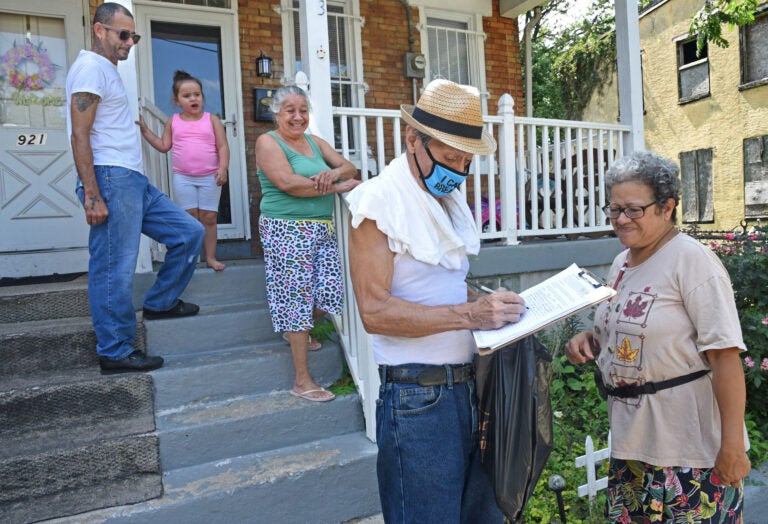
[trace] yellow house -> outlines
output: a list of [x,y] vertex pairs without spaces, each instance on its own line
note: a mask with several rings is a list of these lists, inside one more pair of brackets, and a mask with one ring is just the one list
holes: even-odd
[[[764,3],[754,22],[742,28],[723,27],[723,35],[730,44],[728,48],[720,48],[711,43],[699,56],[696,51],[696,35],[690,34],[691,16],[703,6],[705,0],[659,0],[640,12],[639,25],[643,76],[644,120],[646,148],[680,163],[683,186],[680,219],[684,226],[698,225],[706,229],[732,229],[745,219],[750,223],[768,218],[768,3]],[[618,115],[618,95],[615,76],[595,93],[582,118],[591,121],[614,121]]]

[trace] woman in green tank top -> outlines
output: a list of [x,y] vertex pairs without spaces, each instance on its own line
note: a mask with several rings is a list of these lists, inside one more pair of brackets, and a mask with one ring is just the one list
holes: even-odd
[[289,86],[276,91],[271,110],[275,113],[276,129],[259,137],[256,142],[257,173],[262,189],[259,226],[264,251],[268,300],[274,331],[283,333],[283,337],[290,342],[296,376],[290,394],[312,401],[333,401],[334,395],[317,384],[309,373],[307,362],[307,351],[319,349],[321,345],[308,336],[315,320],[326,313],[341,314],[343,302],[343,275],[332,222],[334,195],[349,191],[359,184],[356,168],[321,138],[306,133],[309,122],[309,98],[301,88]]

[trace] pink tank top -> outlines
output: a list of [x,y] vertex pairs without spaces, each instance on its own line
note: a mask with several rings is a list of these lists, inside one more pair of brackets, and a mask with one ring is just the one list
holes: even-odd
[[172,150],[173,172],[190,176],[203,176],[215,173],[219,166],[219,162],[213,127],[209,112],[204,112],[202,117],[195,121],[185,121],[181,119],[178,113],[173,115],[171,125],[173,146]]

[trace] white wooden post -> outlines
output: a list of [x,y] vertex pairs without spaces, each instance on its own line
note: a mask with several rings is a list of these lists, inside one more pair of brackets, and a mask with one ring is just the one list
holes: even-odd
[[577,457],[575,463],[576,467],[586,467],[587,483],[578,487],[578,496],[581,497],[588,495],[590,500],[594,498],[599,490],[607,488],[607,476],[596,480],[595,465],[599,462],[610,458],[611,436],[609,431],[607,447],[597,451],[594,450],[594,445],[591,436],[586,436],[585,447],[585,455]]
[[618,71],[620,123],[631,126],[632,132],[624,139],[624,154],[628,154],[645,149],[643,117],[643,98],[638,9],[637,0],[615,0],[617,61]]
[[327,0],[300,0],[299,7],[301,26],[301,55],[302,71],[309,77],[309,93],[315,122],[320,135],[333,147],[334,143],[330,73],[330,58],[327,16]]
[[[498,144],[501,202],[501,227],[504,233],[504,244],[511,245],[520,243],[517,236],[519,219],[517,205],[517,178],[515,156],[515,141],[514,100],[510,95],[505,93],[499,98],[498,113],[502,118],[502,122],[499,128],[499,140]],[[489,205],[494,207],[494,202],[490,199]],[[493,176],[492,171],[489,176]]]

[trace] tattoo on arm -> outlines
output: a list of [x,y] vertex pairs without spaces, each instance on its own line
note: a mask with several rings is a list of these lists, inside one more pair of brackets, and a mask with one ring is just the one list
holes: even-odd
[[79,92],[74,94],[75,103],[78,111],[83,112],[87,110],[91,106],[96,103],[100,102],[100,96],[90,93]]
[[100,198],[96,196],[92,196],[90,197],[91,205],[91,210],[94,210],[95,208],[96,203],[100,202]]

